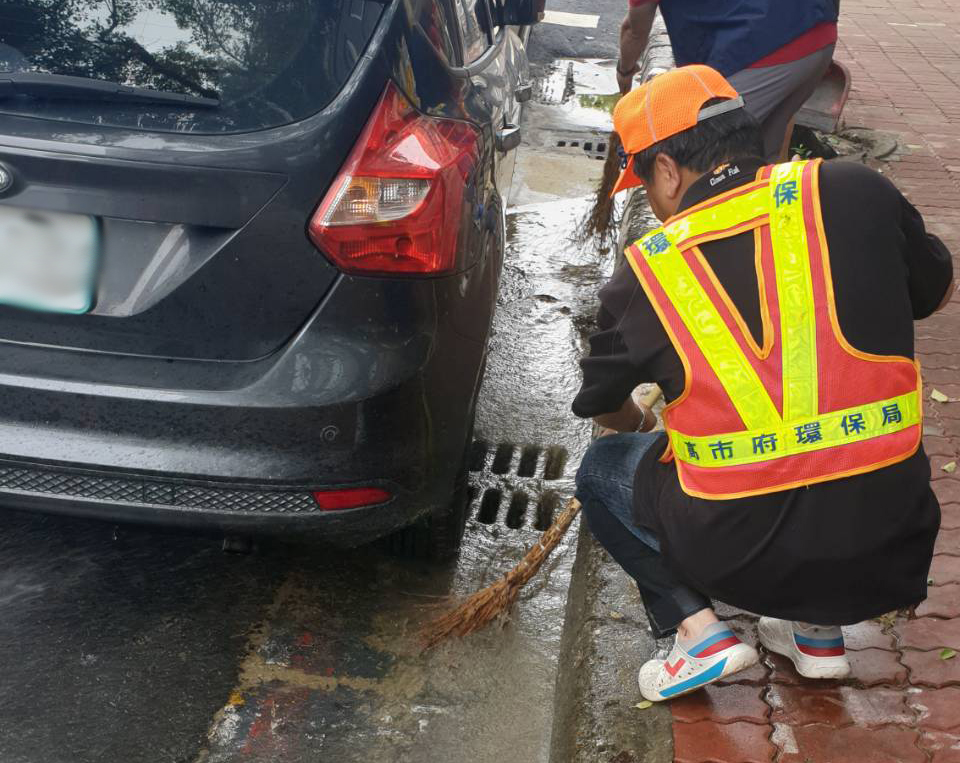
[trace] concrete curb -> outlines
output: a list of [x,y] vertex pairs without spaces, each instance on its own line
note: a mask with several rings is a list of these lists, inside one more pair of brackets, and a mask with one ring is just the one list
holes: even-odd
[[[568,596],[555,695],[555,708],[550,760],[554,763],[670,763],[673,759],[672,716],[665,704],[642,709],[635,706],[642,700],[636,681],[638,667],[658,649],[634,584],[593,538],[582,523]],[[622,249],[656,224],[643,193],[638,190],[629,195],[620,228],[617,265],[622,261]],[[674,65],[666,30],[658,15],[641,68],[641,76],[644,81]]]
[[639,666],[657,650],[657,643],[652,637],[634,584],[587,532],[580,532],[568,601],[557,683],[557,697],[551,748],[551,762],[559,763],[670,763],[673,759],[672,716],[665,704],[643,709],[635,706],[642,701],[636,681]]

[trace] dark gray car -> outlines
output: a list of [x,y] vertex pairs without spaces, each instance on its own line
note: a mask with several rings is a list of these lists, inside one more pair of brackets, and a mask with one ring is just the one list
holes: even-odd
[[502,3],[486,0],[18,0],[0,3],[0,454],[0,501],[4,506],[142,522],[194,524],[234,533],[264,530],[316,532],[333,541],[352,545],[418,522],[404,537],[441,556],[456,550],[464,526],[464,466],[503,258],[505,201],[527,66],[522,43]]

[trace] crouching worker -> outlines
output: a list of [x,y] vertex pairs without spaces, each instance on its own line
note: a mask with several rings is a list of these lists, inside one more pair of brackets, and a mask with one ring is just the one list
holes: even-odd
[[[585,455],[576,480],[589,530],[637,583],[655,636],[678,635],[668,659],[647,661],[638,675],[642,695],[653,702],[679,696],[751,665],[759,658],[710,608],[714,598],[761,615],[758,638],[767,649],[787,656],[804,677],[841,678],[849,674],[841,627],[923,601],[941,511],[929,484],[931,469],[922,448],[920,374],[913,357],[913,321],[928,316],[947,303],[953,290],[951,257],[938,239],[926,233],[920,215],[886,178],[856,163],[799,162],[765,167],[761,134],[736,92],[718,72],[705,66],[688,66],[660,75],[620,100],[613,118],[627,155],[617,191],[641,184],[662,227],[628,247],[626,261],[600,293],[599,330],[592,336],[574,412],[618,433],[599,438]],[[642,381],[660,384],[668,404],[663,413],[664,432],[652,433],[656,418],[632,400],[631,393]]]

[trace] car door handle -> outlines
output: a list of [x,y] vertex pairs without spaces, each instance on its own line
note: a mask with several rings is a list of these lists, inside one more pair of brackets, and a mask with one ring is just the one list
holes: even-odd
[[521,103],[527,102],[532,98],[533,90],[533,85],[528,83],[518,85],[515,91],[515,98],[516,102]]
[[521,144],[521,132],[519,126],[511,124],[505,124],[503,128],[496,134],[496,144],[498,149],[502,152],[507,152],[516,148]]

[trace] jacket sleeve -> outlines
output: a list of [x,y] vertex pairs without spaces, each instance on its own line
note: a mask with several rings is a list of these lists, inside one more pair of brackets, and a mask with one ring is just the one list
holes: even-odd
[[573,412],[577,417],[586,418],[618,411],[639,383],[648,380],[644,371],[631,357],[623,332],[624,320],[637,299],[645,299],[641,287],[629,267],[621,267],[614,274],[610,281],[600,292],[601,305],[597,317],[597,330],[589,338],[589,355],[580,361],[583,378],[581,388],[572,405]]
[[904,253],[908,274],[908,288],[915,320],[926,318],[934,312],[943,299],[953,277],[953,264],[950,252],[938,237],[926,231],[922,216],[910,202],[900,194],[901,214],[900,228],[904,238]]

